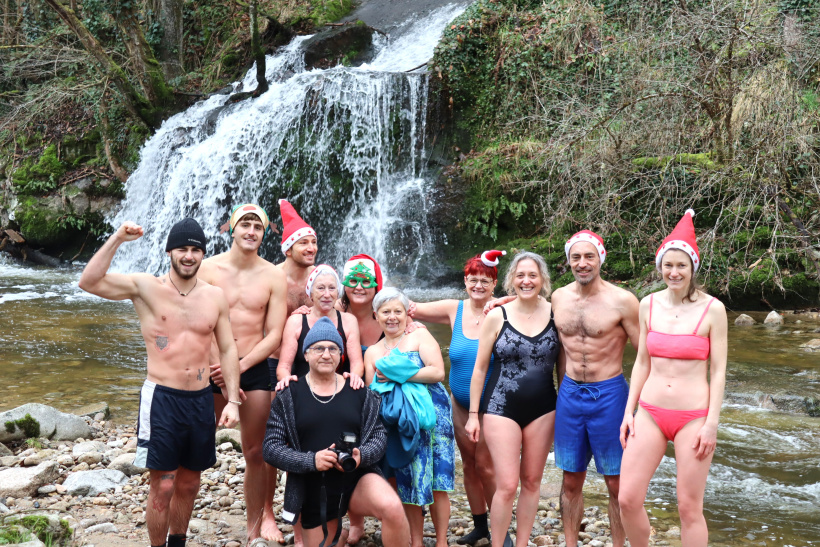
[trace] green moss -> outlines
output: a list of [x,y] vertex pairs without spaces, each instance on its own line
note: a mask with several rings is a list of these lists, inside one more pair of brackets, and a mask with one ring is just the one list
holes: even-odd
[[28,542],[32,539],[32,534],[20,526],[0,526],[0,545],[11,545]]
[[5,425],[6,432],[10,434],[14,433],[15,429],[15,423],[12,421],[7,421],[6,420]]
[[659,157],[643,157],[632,159],[633,166],[640,169],[664,169],[671,165],[686,165],[711,169],[716,167],[716,163],[711,159],[712,153],[684,153],[676,155]]
[[24,160],[21,166],[12,173],[12,180],[19,193],[28,195],[48,193],[56,188],[59,180],[66,171],[66,167],[57,157],[57,146],[53,144],[46,147],[36,163],[32,157]]
[[[39,422],[27,413],[24,417],[14,421],[12,423],[21,430],[26,438],[36,438],[40,436],[40,426]],[[8,431],[8,421],[5,425]]]

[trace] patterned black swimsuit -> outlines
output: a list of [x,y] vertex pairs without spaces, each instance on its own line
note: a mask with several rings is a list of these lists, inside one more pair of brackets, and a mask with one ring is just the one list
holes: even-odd
[[542,332],[533,337],[523,335],[509,323],[505,309],[501,306],[504,322],[493,348],[495,366],[485,391],[486,395],[481,409],[488,414],[503,416],[514,420],[522,429],[534,420],[556,409],[556,392],[553,380],[553,371],[559,352],[559,340],[551,312],[549,323]]

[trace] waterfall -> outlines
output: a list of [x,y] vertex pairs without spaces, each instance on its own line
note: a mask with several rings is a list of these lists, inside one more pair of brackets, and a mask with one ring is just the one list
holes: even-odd
[[[320,249],[319,260],[339,267],[352,254],[363,252],[373,255],[392,272],[413,277],[418,275],[422,257],[432,254],[432,235],[427,225],[428,188],[434,173],[427,167],[425,143],[427,104],[427,74],[409,71],[429,60],[445,26],[464,9],[464,3],[443,6],[424,17],[404,22],[388,38],[373,37],[378,53],[371,63],[355,68],[339,66],[325,70],[305,70],[300,44],[309,37],[299,37],[266,60],[269,91],[257,98],[230,105],[228,95],[215,95],[168,119],[142,149],[139,166],[128,181],[122,209],[109,221],[114,227],[129,219],[145,227],[145,237],[121,247],[114,265],[118,271],[144,271],[157,274],[168,269],[163,243],[172,224],[188,215],[198,220],[209,237],[209,255],[228,250],[230,239],[218,229],[228,218],[232,205],[253,201],[266,209],[274,221],[279,219],[277,200],[286,197],[317,232]],[[260,253],[270,261],[279,262],[284,258],[279,249],[280,235],[268,235]],[[232,93],[255,88],[255,68],[250,69],[242,82],[234,83]]]

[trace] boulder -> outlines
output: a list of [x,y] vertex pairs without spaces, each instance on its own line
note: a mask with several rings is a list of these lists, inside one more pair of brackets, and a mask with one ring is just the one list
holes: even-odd
[[350,66],[357,66],[372,60],[374,51],[372,46],[374,29],[362,23],[357,23],[337,27],[317,33],[303,42],[304,60],[306,70],[317,68],[325,69],[342,64]]
[[806,352],[816,352],[820,351],[820,339],[813,339],[808,342],[800,345],[799,347],[803,348]]
[[73,411],[73,414],[83,417],[93,417],[100,412],[104,415],[104,419],[108,419],[110,416],[110,410],[107,402],[100,402],[86,405]]
[[223,429],[216,432],[215,440],[215,444],[219,446],[227,442],[231,444],[236,451],[241,452],[241,434],[239,430],[233,429]]
[[7,447],[4,444],[0,443],[0,457],[8,456],[12,456],[13,452]]
[[33,538],[36,538],[34,531],[41,537],[45,539],[51,538],[49,545],[67,545],[71,535],[71,529],[67,521],[61,519],[55,515],[40,513],[34,513],[18,516],[7,516],[4,522],[8,525],[17,525],[32,531]]
[[6,469],[0,472],[0,497],[7,497],[22,498],[34,496],[40,487],[52,483],[57,479],[58,473],[58,466],[56,462],[48,461],[40,464],[34,467],[26,468],[18,467]]
[[69,495],[96,496],[100,494],[114,489],[118,486],[123,484],[128,481],[126,475],[119,471],[111,469],[82,471],[72,473],[68,476],[63,484],[66,488]]
[[[44,437],[55,440],[68,440],[73,441],[78,438],[91,436],[91,429],[82,417],[71,414],[63,413],[49,406],[37,403],[30,403],[5,412],[0,413],[0,422],[6,426],[0,428],[0,442],[23,439],[27,437]],[[39,429],[36,435],[32,435],[34,429]],[[25,419],[28,414],[32,420]],[[28,427],[30,431],[25,431]]]
[[88,453],[99,453],[101,454],[109,448],[104,443],[97,441],[85,441],[75,445],[72,450],[72,455],[74,458],[78,458],[82,455]]
[[737,326],[750,326],[755,324],[756,322],[752,317],[746,314],[740,314],[735,320],[734,324]]
[[784,321],[783,316],[779,314],[774,310],[768,314],[764,321],[764,325],[774,326],[783,325]]
[[136,455],[135,453],[127,453],[118,456],[108,465],[108,469],[122,472],[125,476],[131,476],[144,473],[147,469],[133,465]]

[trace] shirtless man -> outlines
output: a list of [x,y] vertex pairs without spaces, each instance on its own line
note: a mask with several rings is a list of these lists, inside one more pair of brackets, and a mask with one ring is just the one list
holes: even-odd
[[614,547],[623,547],[625,538],[618,502],[621,457],[623,452],[619,439],[619,428],[628,395],[628,386],[623,376],[622,359],[627,338],[637,348],[639,339],[638,300],[633,294],[601,279],[600,269],[606,255],[602,238],[593,232],[585,230],[572,236],[564,247],[575,281],[553,292],[551,299],[562,348],[558,361],[558,378],[560,385],[556,409],[555,452],[556,465],[564,471],[561,498],[562,517],[567,546],[576,546],[583,513],[583,486],[590,458],[594,455],[597,471],[603,474],[609,493],[609,518]]
[[[272,385],[267,362],[268,356],[279,347],[286,315],[286,290],[284,272],[257,254],[269,225],[268,215],[260,206],[245,203],[233,209],[229,223],[233,243],[229,251],[204,260],[198,278],[223,289],[229,305],[232,330],[239,356],[240,388],[246,397],[240,410],[242,449],[246,464],[244,479],[248,545],[261,536],[262,516],[266,493],[268,466],[263,459],[262,448],[270,409]],[[227,403],[220,388],[224,387],[218,356],[212,351],[211,381],[216,412],[220,413]],[[284,539],[274,520],[268,539]],[[272,473],[275,481],[276,473],[274,469]]]
[[239,418],[238,358],[231,331],[228,303],[222,290],[198,279],[197,272],[204,257],[207,241],[203,230],[194,219],[184,219],[171,227],[166,246],[172,268],[168,274],[158,278],[148,274],[117,274],[107,273],[114,256],[121,243],[135,240],[143,235],[143,228],[132,222],[124,222],[94,256],[83,271],[79,284],[83,290],[110,300],[132,300],[139,319],[147,351],[147,379],[141,391],[137,449],[135,464],[150,469],[150,487],[146,511],[146,521],[151,545],[157,547],[179,547],[185,545],[187,528],[200,484],[200,473],[215,464],[215,415],[209,380],[209,353],[215,336],[222,366],[223,392],[229,402],[222,411],[219,426],[234,427]]
[[[315,231],[302,219],[287,200],[280,199],[279,203],[283,226],[281,249],[286,258],[284,262],[275,266],[281,276],[285,277],[287,285],[286,298],[286,313],[288,317],[299,307],[312,304],[305,291],[307,280],[313,270],[318,247]],[[278,540],[282,537],[276,525],[272,504],[276,488],[276,470],[269,466],[270,471],[268,477],[267,490],[265,494],[262,527],[262,538]],[[271,388],[277,384],[276,372],[279,356],[278,346],[268,360]],[[296,545],[301,544],[301,535],[298,526],[294,527]],[[269,403],[273,401],[276,392],[271,389]],[[284,319],[279,331],[280,337],[284,323]]]

